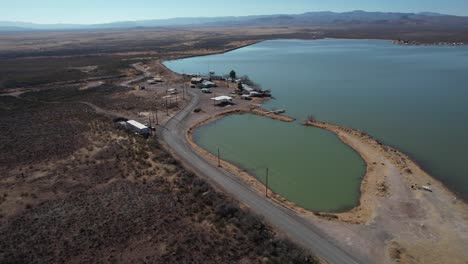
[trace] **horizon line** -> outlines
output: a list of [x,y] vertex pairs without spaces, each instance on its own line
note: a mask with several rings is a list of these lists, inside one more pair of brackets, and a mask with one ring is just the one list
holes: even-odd
[[230,18],[228,17],[237,18],[245,17],[262,16],[289,15],[301,15],[309,13],[323,13],[327,12],[341,14],[345,13],[360,12],[358,11],[369,13],[384,13],[407,14],[418,14],[431,13],[440,15],[445,16],[468,17],[468,15],[456,15],[452,14],[440,13],[433,11],[406,12],[386,11],[368,11],[360,9],[354,9],[356,10],[344,11],[340,12],[327,10],[315,11],[309,11],[301,13],[280,13],[264,14],[254,15],[256,14],[248,15],[208,16],[186,16],[163,18],[152,18],[137,20],[116,20],[104,22],[86,23],[61,22],[49,23],[44,23],[24,21],[0,20],[0,23],[20,23],[38,25],[59,25],[82,26],[90,26],[97,25],[118,23],[129,22],[150,21],[159,20],[184,19],[209,18]]

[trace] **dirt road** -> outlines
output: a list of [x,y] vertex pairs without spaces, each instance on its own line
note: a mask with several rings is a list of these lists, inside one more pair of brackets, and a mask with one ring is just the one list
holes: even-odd
[[359,256],[354,252],[348,252],[341,248],[329,237],[321,231],[312,223],[286,208],[262,196],[250,186],[247,185],[234,175],[222,169],[212,165],[197,154],[190,146],[185,138],[186,122],[199,100],[198,95],[191,91],[188,92],[192,95],[192,100],[188,106],[169,121],[166,125],[166,129],[159,131],[160,135],[169,148],[173,151],[175,155],[183,161],[184,165],[191,169],[199,175],[205,178],[211,183],[221,188],[251,209],[252,211],[265,218],[270,224],[293,240],[310,250],[316,255],[330,263],[371,263],[365,257]]
[[149,77],[153,74],[145,68],[141,63],[136,63],[131,65],[131,66],[137,70],[143,73],[143,74],[129,80],[124,81],[120,83],[120,86],[128,87],[132,87],[132,85],[131,84],[142,80],[145,78]]

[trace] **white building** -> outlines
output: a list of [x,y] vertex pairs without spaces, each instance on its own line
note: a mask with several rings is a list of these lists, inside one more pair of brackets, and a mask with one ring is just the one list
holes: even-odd
[[215,104],[230,103],[232,102],[233,98],[229,96],[219,96],[217,97],[211,98],[211,100],[213,100]]
[[200,77],[193,77],[191,80],[191,84],[198,84],[203,82],[204,78]]
[[242,84],[242,86],[243,90],[249,93],[254,91],[254,89],[248,85],[246,84]]
[[202,87],[205,88],[209,88],[216,87],[216,84],[214,82],[208,81],[203,81],[202,83]]
[[156,77],[147,81],[148,84],[154,84],[159,83],[164,81],[160,78]]
[[141,135],[147,135],[151,132],[150,131],[149,127],[146,126],[134,120],[129,120],[126,122],[128,127],[129,128],[133,131]]

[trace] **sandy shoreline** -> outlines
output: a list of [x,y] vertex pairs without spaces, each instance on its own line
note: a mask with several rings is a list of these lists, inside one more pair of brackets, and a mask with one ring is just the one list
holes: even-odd
[[304,125],[317,127],[331,132],[337,135],[340,140],[358,152],[367,164],[366,174],[361,185],[361,194],[359,206],[347,212],[335,214],[339,220],[360,224],[362,231],[370,233],[369,239],[375,239],[374,230],[366,230],[368,225],[374,226],[391,237],[384,242],[387,253],[387,259],[397,260],[406,263],[462,263],[468,256],[463,247],[468,241],[468,206],[463,200],[456,198],[455,194],[442,183],[427,173],[407,155],[396,149],[385,145],[374,138],[360,131],[318,121],[307,121]]
[[[185,54],[177,56],[167,58],[161,61],[161,65],[165,66],[164,62],[168,61],[177,60],[187,59],[191,58],[208,56],[215,55],[223,54],[237,50],[243,48],[257,44],[265,41],[267,40],[253,40],[251,41],[241,41],[230,43],[235,46],[234,47],[226,49],[220,50],[201,50],[196,53],[192,54]],[[173,72],[177,75],[179,73]]]
[[[468,256],[465,252],[463,246],[468,240],[468,223],[466,217],[468,213],[468,207],[463,200],[458,200],[448,188],[425,172],[405,154],[393,148],[384,145],[367,134],[351,129],[321,122],[307,122],[303,125],[312,126],[332,132],[345,144],[356,150],[366,163],[366,172],[360,187],[361,193],[359,205],[348,211],[340,213],[313,212],[300,207],[277,194],[269,191],[270,199],[317,224],[339,241],[354,241],[353,249],[370,256],[381,263],[465,263],[461,261]],[[229,110],[215,115],[192,125],[186,134],[187,141],[198,153],[215,166],[218,162],[217,157],[196,144],[192,137],[193,131],[199,127],[215,121],[227,115],[251,113],[247,111],[237,110]],[[221,167],[238,177],[260,194],[265,195],[265,185],[245,170],[220,158]],[[430,187],[432,192],[423,189],[422,185]]]
[[[407,176],[413,176],[410,182],[412,190],[424,190],[421,188],[427,184],[432,185],[436,184],[452,197],[457,197],[454,193],[442,183],[427,173],[415,162],[407,155],[392,147],[384,145],[372,137],[362,132],[344,127],[316,121],[307,121],[302,125],[315,127],[329,131],[336,135],[345,144],[349,146],[358,153],[365,162],[366,166],[366,172],[362,180],[360,187],[360,197],[359,204],[353,208],[344,212],[335,213],[333,212],[321,212],[308,210],[303,208],[275,193],[270,197],[290,209],[302,214],[312,213],[317,216],[330,220],[337,220],[349,223],[358,224],[363,224],[371,220],[373,214],[373,210],[376,206],[373,196],[385,197],[389,196],[390,191],[385,179],[379,176],[381,170],[375,169],[377,162],[360,144],[366,144],[370,145],[389,159]],[[292,122],[296,119],[287,116],[279,115],[265,115],[268,111],[260,108],[251,110],[241,109],[230,109],[212,116],[191,126],[186,133],[187,140],[194,148],[208,160],[214,164],[217,164],[217,157],[196,144],[193,138],[193,131],[200,127],[216,121],[226,116],[240,114],[253,114],[285,122]],[[245,169],[221,159],[222,167],[234,174],[239,175],[245,182],[250,184],[261,193],[265,193],[265,185],[254,176],[249,173]],[[360,140],[359,144],[354,142],[344,135],[345,133]],[[461,199],[460,203],[465,203]],[[385,166],[382,162],[380,165]]]
[[[283,115],[272,114],[258,106],[257,108],[251,109],[240,108],[232,109],[215,114],[209,118],[190,127],[189,131],[193,131],[194,129],[215,121],[227,115],[249,113],[267,117],[269,118],[287,122],[292,122],[297,119]],[[239,46],[233,48],[201,54],[196,54],[184,56],[177,58],[170,58],[172,59],[158,61],[161,66],[174,74],[179,75],[181,74],[174,72],[163,63],[170,60],[177,60],[198,57],[207,56],[226,53],[263,42],[266,40],[259,40],[257,41],[250,41],[239,43]],[[361,153],[347,142],[342,139],[334,130],[336,129],[347,130],[352,130],[348,128],[319,122],[309,123],[305,121],[304,125],[314,126],[323,129],[327,130],[337,135],[342,140],[344,144],[351,146],[355,150],[362,156],[362,153]],[[408,156],[392,147],[388,146],[383,146],[397,152],[399,156],[403,157],[403,161],[397,161],[400,165],[404,166],[405,159],[409,161],[423,171],[423,168]],[[261,105],[269,99],[263,99],[258,101]],[[457,195],[447,187],[443,186],[455,196]],[[400,45],[393,40],[389,39],[393,44]],[[363,156],[363,158],[368,168],[368,165],[366,160]],[[431,179],[436,180],[436,178],[429,176]],[[302,208],[297,208],[301,211],[305,210]],[[363,190],[362,185],[361,187],[361,193]],[[425,174],[430,175],[426,171]],[[355,208],[350,210],[351,211],[355,210]],[[335,129],[331,129],[333,126]],[[238,168],[237,170],[243,170]],[[366,176],[368,173],[366,170]],[[366,135],[370,138],[372,137]]]
[[[344,246],[349,246],[354,250],[368,256],[377,263],[455,263],[466,264],[463,260],[468,258],[468,254],[462,245],[468,244],[468,207],[464,200],[456,199],[456,195],[439,181],[427,173],[407,155],[394,148],[385,145],[368,135],[356,130],[320,122],[308,122],[303,125],[312,126],[332,132],[344,143],[356,151],[366,163],[366,172],[360,186],[361,195],[358,205],[349,211],[338,213],[314,212],[306,210],[270,191],[269,198],[281,205],[286,207],[314,223]],[[203,109],[202,113],[192,115],[187,124],[186,138],[192,148],[216,167],[218,163],[217,157],[196,144],[192,137],[193,131],[200,126],[206,125],[228,115],[249,113],[264,116],[267,110],[261,109],[261,104],[267,100],[253,100],[250,104],[240,99],[239,104],[226,109],[215,109],[205,97],[198,105]],[[265,195],[265,185],[252,175],[240,167],[223,160],[221,154],[221,167],[237,176],[244,182],[263,195]],[[293,118],[280,115],[268,115],[267,117],[286,122],[293,122]],[[232,87],[217,87],[217,91],[227,93]],[[424,190],[422,186],[429,187],[431,191]],[[200,93],[200,98],[206,96]]]
[[[368,175],[375,175],[373,168],[374,162],[371,162],[371,157],[367,157],[365,153],[355,145],[345,138],[341,136],[340,132],[346,131],[350,133],[357,134],[361,132],[347,128],[321,122],[308,122],[303,125],[312,126],[327,130],[337,135],[343,143],[349,146],[359,154],[366,164],[366,172],[360,186],[360,203],[355,207],[345,212],[338,213],[322,212],[313,212],[298,206],[277,194],[274,195],[277,201],[299,213],[311,212],[315,215],[323,218],[343,221],[353,223],[364,223],[370,220],[372,213],[369,204],[370,200],[367,194],[371,191],[370,184],[378,184],[380,189],[375,191],[380,196],[388,196],[384,181],[378,181],[373,177]],[[292,122],[297,119],[288,116],[269,113],[268,111],[259,107],[246,109],[245,107],[233,107],[235,108],[210,115],[206,119],[191,125],[187,132],[187,138],[190,143],[195,149],[209,160],[217,162],[217,158],[213,155],[199,146],[193,141],[192,134],[195,129],[208,124],[229,115],[240,114],[253,114],[285,122]],[[438,182],[448,192],[454,197],[457,195],[442,183],[427,173],[414,161],[408,156],[392,147],[381,144],[379,141],[366,134],[362,134],[363,140],[371,140],[382,148],[392,151],[399,157],[392,157],[401,170],[406,169],[412,170],[408,167],[415,167],[422,172],[432,180]],[[243,169],[226,161],[220,160],[232,173],[239,174],[247,182],[252,184],[252,180],[256,181],[255,185],[259,191],[264,192],[265,185],[257,180],[255,176],[249,174]],[[222,54],[263,42],[263,40],[242,43],[237,47],[225,50],[212,52],[204,54],[196,54],[169,59],[175,60]],[[170,72],[176,75],[181,74],[174,72],[163,63],[169,60],[161,60],[157,63]],[[256,102],[259,106],[270,99],[261,99]],[[371,182],[368,182],[370,177]]]
[[[338,214],[336,215],[347,216],[357,210],[362,210],[366,211],[370,209],[369,202],[372,195],[368,194],[371,190],[371,184],[379,187],[374,190],[376,195],[384,196],[388,196],[390,191],[384,179],[379,180],[374,168],[377,163],[375,157],[372,157],[369,152],[360,145],[366,144],[374,148],[378,152],[383,155],[399,168],[401,173],[407,180],[412,190],[425,190],[421,187],[427,185],[432,186],[436,186],[450,196],[456,198],[455,194],[441,182],[427,173],[423,168],[404,153],[392,147],[383,144],[379,141],[368,134],[352,129],[340,126],[317,121],[306,121],[303,125],[324,129],[333,133],[345,144],[352,148],[362,157],[366,164],[366,172],[361,185],[361,192],[360,205],[350,211]],[[360,140],[359,144],[350,139],[350,136]],[[457,200],[461,203],[466,204],[463,200]],[[369,216],[369,211],[363,215]]]
[[[218,158],[208,151],[196,144],[193,138],[193,132],[200,127],[216,121],[227,116],[231,115],[252,114],[284,122],[292,122],[297,120],[293,118],[285,115],[269,114],[269,111],[259,108],[254,109],[230,109],[209,117],[190,126],[186,133],[186,138],[190,145],[194,149],[207,160],[216,166],[218,163]],[[235,175],[239,176],[245,183],[253,187],[258,193],[265,194],[265,185],[254,176],[250,174],[244,169],[229,162],[222,159],[221,156],[220,163],[221,167]],[[277,194],[270,190],[268,190],[269,198],[290,209],[298,213],[304,214],[308,211],[296,205],[292,202]]]

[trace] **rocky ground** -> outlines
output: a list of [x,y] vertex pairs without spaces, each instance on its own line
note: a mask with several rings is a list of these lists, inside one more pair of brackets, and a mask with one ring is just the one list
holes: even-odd
[[[217,191],[204,181],[186,170],[163,149],[155,138],[146,140],[115,127],[109,114],[118,114],[147,120],[143,113],[153,113],[166,107],[164,99],[165,89],[178,83],[170,81],[166,85],[139,90],[110,83],[84,89],[78,86],[49,87],[20,95],[0,97],[1,140],[0,169],[0,263],[253,263],[313,263],[317,262],[310,254],[292,243],[266,225],[248,210]],[[168,119],[181,105],[169,104],[169,115],[159,114]]]
[[[466,263],[468,255],[464,247],[468,242],[468,207],[464,201],[457,199],[454,194],[424,171],[404,153],[385,145],[366,134],[359,131],[319,122],[308,122],[307,124],[328,130],[338,135],[340,139],[358,152],[367,163],[367,171],[361,187],[361,194],[360,205],[351,211],[339,214],[326,214],[336,216],[335,221],[323,221],[311,215],[307,216],[320,223],[322,227],[344,244],[357,249],[373,257],[378,263]],[[431,191],[425,190],[422,186],[428,186]]]
[[[138,120],[162,123],[184,106],[183,98],[163,99],[169,88],[181,89],[186,81],[159,64],[164,59],[217,53],[267,39],[284,38],[313,39],[319,37],[369,38],[373,36],[349,30],[332,32],[324,36],[320,31],[285,28],[259,28],[255,29],[197,29],[94,32],[31,33],[3,36],[0,45],[0,171],[0,263],[81,263],[85,262],[108,263],[294,263],[315,262],[309,253],[290,243],[240,205],[226,197],[186,170],[153,140],[146,141],[118,129],[112,125],[109,115],[120,115]],[[468,242],[466,205],[403,154],[357,131],[333,126],[324,128],[337,133],[342,140],[357,150],[367,162],[367,175],[363,183],[361,205],[353,210],[342,214],[317,214],[296,210],[305,218],[317,224],[340,243],[371,257],[378,263],[466,263],[467,256],[463,246]],[[230,110],[213,107],[210,99],[212,95],[203,95],[202,112],[193,115],[193,125]],[[151,75],[165,77],[165,83],[146,86],[146,90],[136,89],[133,81],[141,75],[140,70],[130,66],[137,62],[151,74],[140,78],[141,84]],[[258,107],[261,102],[234,100],[244,113]],[[228,85],[216,89],[223,94],[228,94],[236,88]],[[422,185],[430,186],[432,192],[421,190]],[[380,36],[388,40],[392,36]]]

